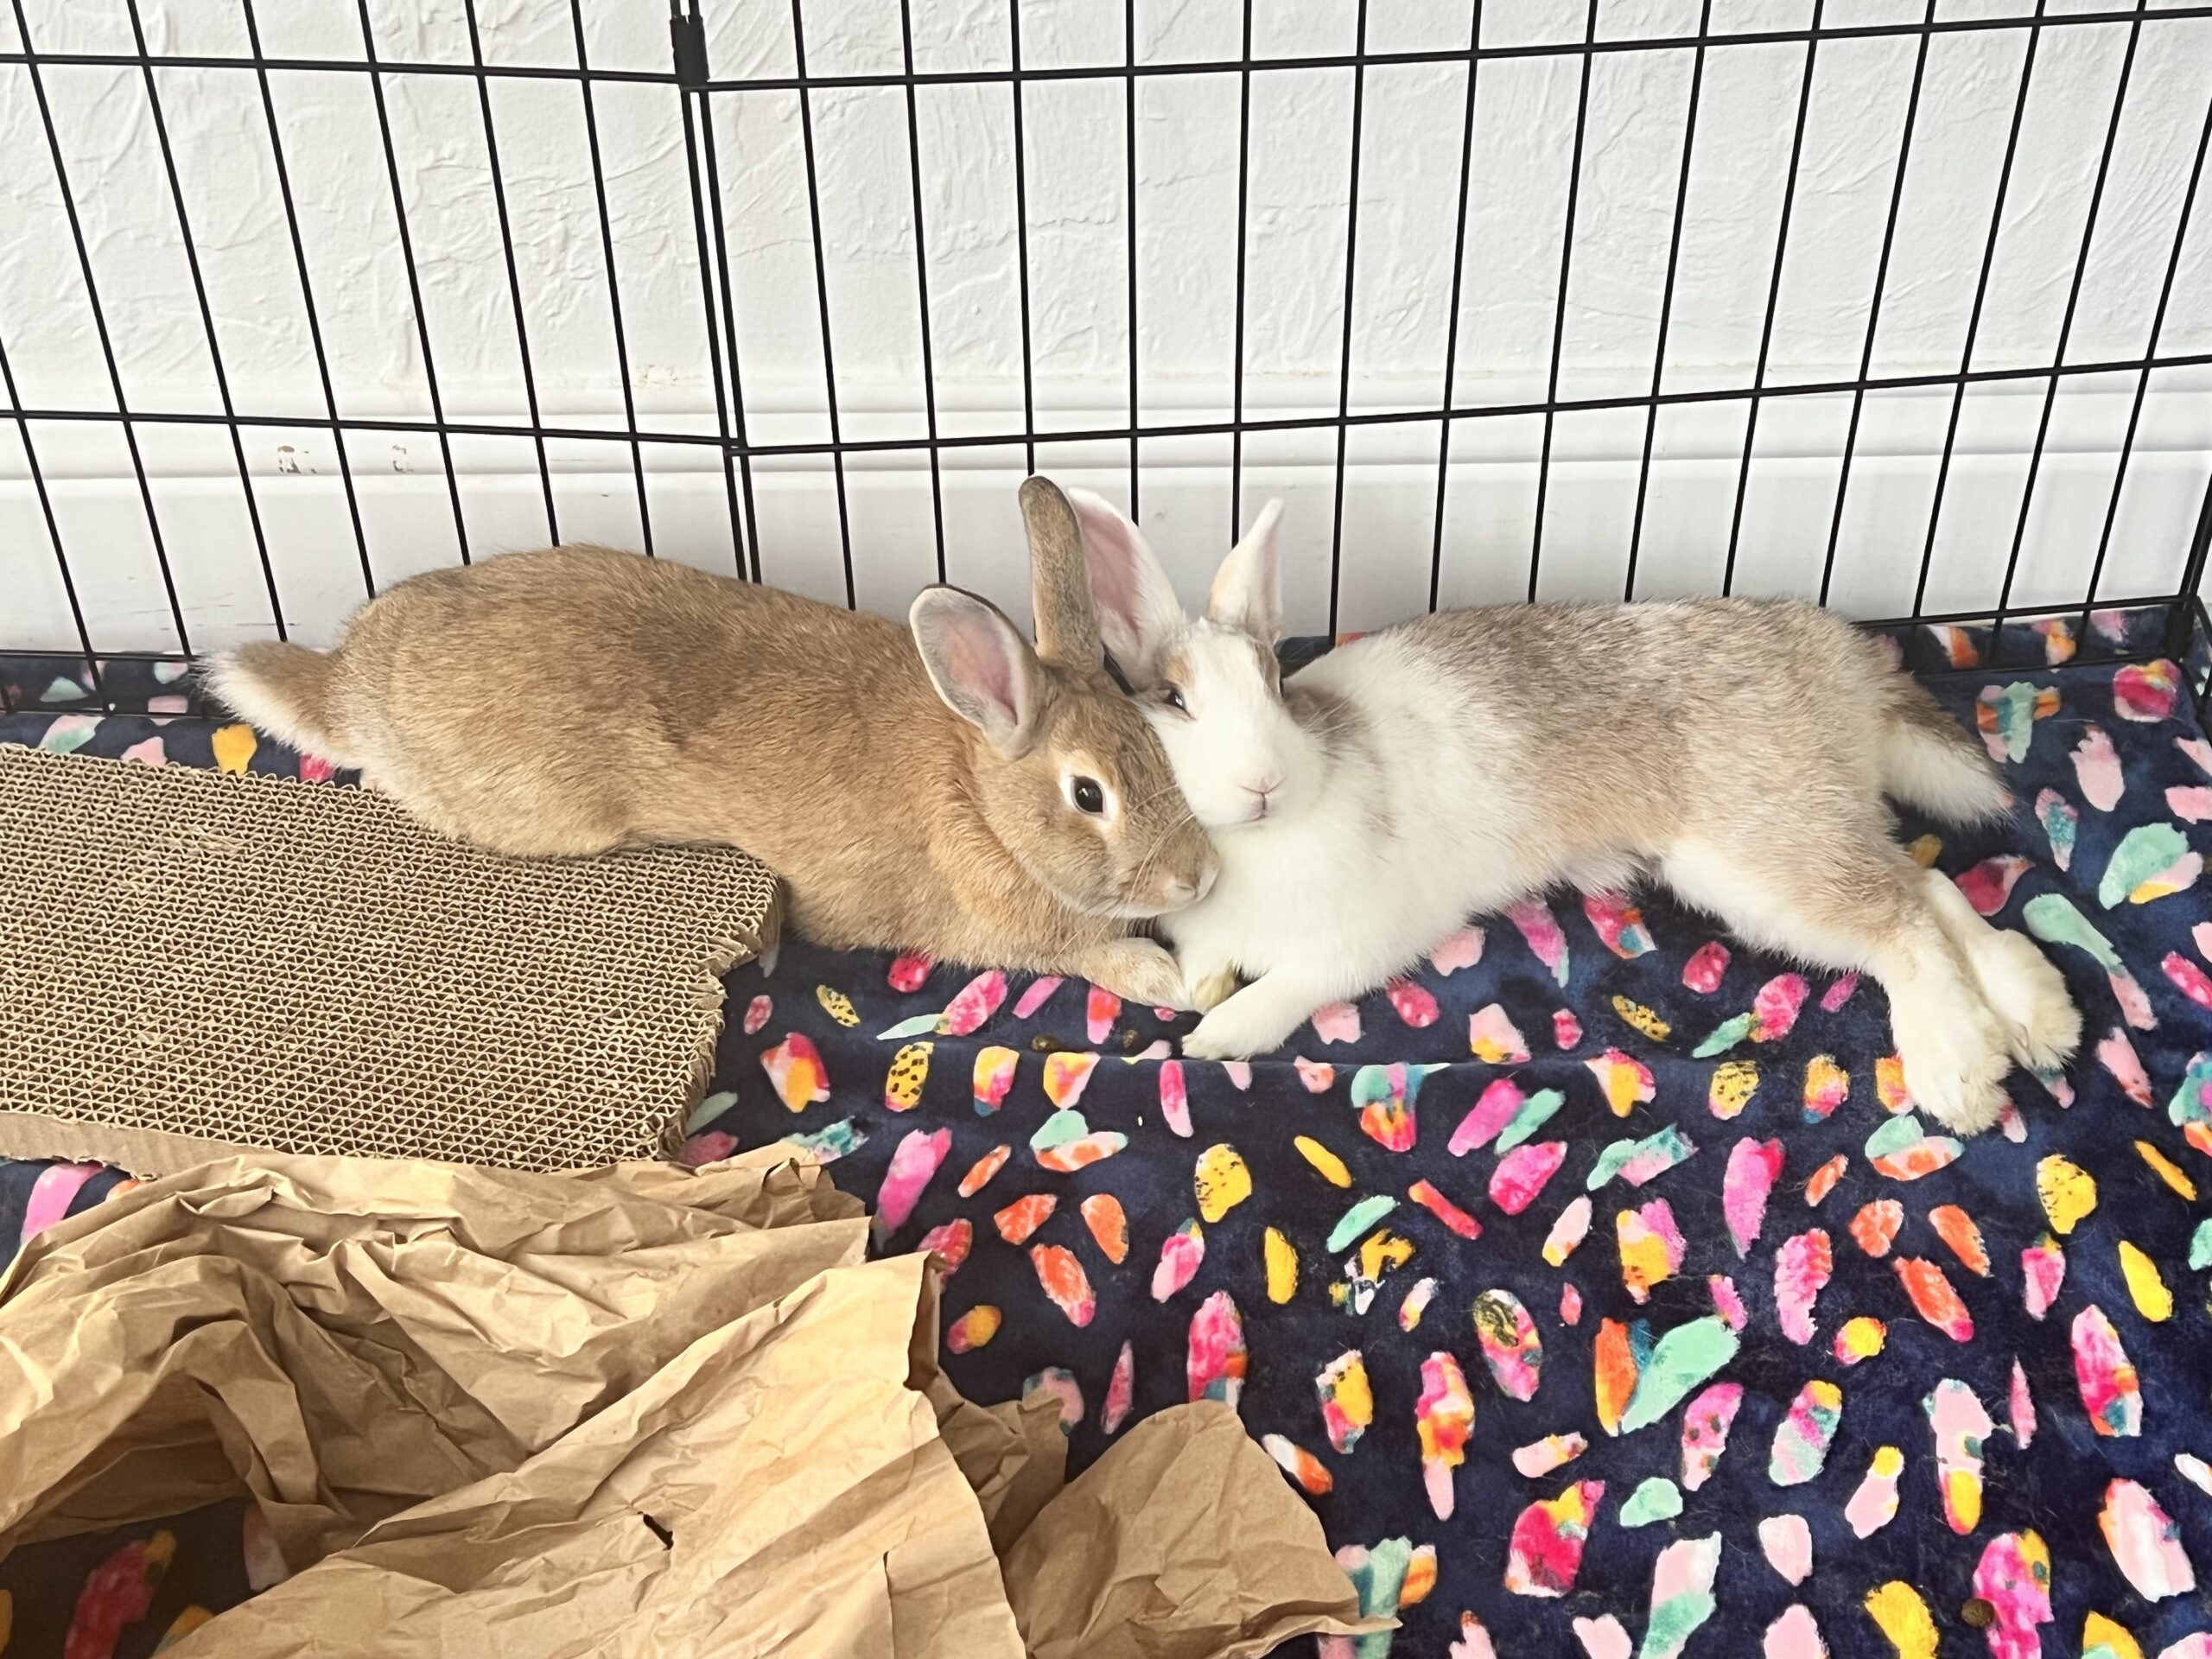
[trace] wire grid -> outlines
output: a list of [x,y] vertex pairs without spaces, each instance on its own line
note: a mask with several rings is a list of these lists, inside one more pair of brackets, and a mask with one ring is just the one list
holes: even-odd
[[[846,457],[872,452],[927,452],[937,575],[947,574],[942,461],[946,451],[1018,446],[1033,472],[1039,444],[1126,443],[1130,510],[1141,511],[1141,444],[1152,439],[1227,438],[1232,535],[1243,518],[1246,439],[1255,435],[1333,430],[1336,439],[1328,590],[1332,632],[1344,597],[1346,448],[1357,428],[1435,422],[1439,434],[1427,602],[1440,603],[1452,433],[1466,423],[1540,416],[1542,425],[1526,593],[1539,592],[1555,423],[1565,415],[1640,409],[1644,421],[1623,596],[1636,597],[1659,414],[1670,407],[1740,403],[1747,408],[1720,591],[1733,591],[1761,407],[1770,401],[1849,396],[1850,413],[1817,596],[1829,601],[1868,394],[1948,389],[1949,410],[1910,613],[1874,624],[1979,622],[2076,613],[2084,630],[2093,608],[2149,604],[2170,607],[2169,651],[2206,617],[2198,593],[2212,545],[2212,487],[2189,543],[2174,550],[2172,582],[2155,593],[2107,596],[2101,588],[2153,373],[2212,365],[2212,353],[2159,350],[2212,135],[2209,104],[2165,257],[2156,309],[2140,355],[2073,364],[2065,360],[2144,25],[2195,25],[2212,50],[2212,3],[2050,13],[2041,0],[2030,16],[1940,17],[1933,0],[1916,21],[1837,25],[1815,0],[1806,28],[1717,32],[1706,0],[1694,33],[1601,36],[1599,0],[1586,0],[1579,39],[1539,43],[1485,41],[1484,0],[1470,0],[1464,48],[1371,51],[1366,0],[1358,0],[1351,54],[1255,56],[1252,0],[1243,0],[1239,55],[1200,60],[1141,60],[1135,0],[1123,0],[1124,54],[1119,64],[1044,67],[1023,63],[1019,0],[1006,9],[1009,67],[931,73],[915,68],[912,0],[899,0],[902,67],[887,74],[809,72],[804,0],[790,0],[795,73],[716,77],[699,1],[671,0],[671,67],[666,73],[597,67],[589,60],[581,0],[569,0],[575,67],[494,63],[485,57],[474,0],[465,0],[467,63],[379,59],[367,0],[357,0],[364,56],[358,60],[267,55],[252,0],[238,0],[251,52],[244,57],[151,53],[137,0],[124,0],[134,44],[130,53],[41,53],[21,0],[10,0],[22,48],[0,58],[24,68],[37,105],[112,397],[112,409],[26,407],[0,338],[0,416],[14,422],[97,706],[115,709],[102,664],[171,654],[103,651],[76,582],[31,423],[84,421],[112,425],[123,436],[182,660],[195,653],[137,433],[149,424],[227,428],[276,636],[288,626],[242,434],[254,428],[313,428],[331,433],[365,593],[378,587],[346,434],[408,434],[436,441],[460,560],[469,559],[469,532],[451,444],[455,436],[526,439],[533,446],[549,538],[561,538],[547,439],[609,441],[627,447],[644,551],[655,552],[645,446],[705,445],[718,450],[736,574],[759,581],[763,569],[753,463],[765,458],[826,462],[836,494],[845,602],[857,599]],[[1233,406],[1226,420],[1145,421],[1140,410],[1136,95],[1142,80],[1195,75],[1235,76],[1239,90]],[[1118,423],[1040,430],[1037,413],[1023,108],[1031,86],[1074,81],[1122,84],[1125,119],[1128,418]],[[1253,78],[1318,69],[1351,72],[1343,328],[1335,413],[1253,416],[1245,410]],[[1363,111],[1370,70],[1422,63],[1465,67],[1443,395],[1433,408],[1351,408]],[[219,411],[130,408],[41,72],[65,65],[131,68],[141,77],[214,374]],[[1455,402],[1474,131],[1485,65],[1518,58],[1580,60],[1573,140],[1544,396],[1515,402]],[[254,76],[321,388],[319,418],[236,408],[156,81],[157,70],[233,69]],[[340,416],[307,254],[270,77],[296,73],[353,74],[369,86],[430,410],[429,420]],[[1594,62],[1608,54],[1688,51],[1692,65],[1649,390],[1630,395],[1562,397],[1560,384]],[[1824,45],[1890,37],[1915,42],[1912,79],[1855,375],[1771,384],[1769,364],[1816,67]],[[1801,49],[1792,143],[1755,365],[1748,382],[1673,391],[1663,386],[1706,70],[1713,54],[1758,46]],[[1963,346],[1955,370],[1884,375],[1871,372],[1932,41],[1948,35],[2024,30],[2026,46]],[[853,438],[841,421],[814,132],[817,94],[866,87],[904,90],[925,437]],[[950,434],[939,428],[917,90],[945,86],[1003,88],[1013,160],[1023,417],[1020,430]],[[462,77],[475,83],[528,411],[526,422],[454,422],[442,397],[386,97],[387,83],[405,77]],[[620,429],[548,426],[542,418],[490,89],[509,79],[574,83],[581,99],[625,417]],[[797,93],[827,404],[827,441],[760,442],[750,435],[715,112],[732,95]],[[2054,31],[2125,24],[2128,35],[2057,342],[2047,362],[1977,369],[1974,353],[2041,43]],[[683,142],[715,421],[712,433],[648,428],[637,412],[593,88],[613,83],[667,86]],[[1925,605],[1966,393],[1974,386],[2042,382],[2041,414],[1995,607],[1931,613]],[[2014,607],[2015,584],[2058,390],[2070,378],[2133,375],[2126,434],[2078,603]]]

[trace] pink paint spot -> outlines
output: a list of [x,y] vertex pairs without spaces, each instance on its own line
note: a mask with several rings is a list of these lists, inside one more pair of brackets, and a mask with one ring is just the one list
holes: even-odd
[[1357,1008],[1346,1001],[1329,1003],[1316,1010],[1312,1017],[1312,1026],[1323,1044],[1353,1044],[1358,1041],[1362,1034],[1362,1025]]
[[[1014,1018],[1026,1020],[1034,1015],[1065,982],[1062,977],[1054,975],[1038,977],[1026,987],[1014,1006]],[[1102,1038],[1094,1037],[1091,1041],[1102,1041]]]
[[1440,1015],[1440,1007],[1434,996],[1423,987],[1413,982],[1401,979],[1392,981],[1385,987],[1388,999],[1403,1023],[1413,1029],[1425,1028],[1436,1023]]
[[1549,1141],[1518,1146],[1503,1158],[1491,1175],[1488,1190],[1492,1201],[1509,1214],[1516,1216],[1527,1210],[1564,1161],[1567,1148],[1565,1142]]
[[1192,1132],[1188,1104],[1187,1090],[1183,1062],[1179,1059],[1161,1062],[1159,1075],[1159,1095],[1163,1116],[1172,1132],[1180,1137],[1189,1138]]
[[1490,1144],[1507,1126],[1525,1103],[1524,1094],[1510,1078],[1501,1077],[1490,1084],[1447,1141],[1446,1151],[1457,1158]]
[[1086,1002],[1086,1026],[1088,1040],[1094,1045],[1104,1044],[1109,1037],[1122,1007],[1122,1000],[1117,995],[1096,985],[1089,987]]
[[1834,1268],[1830,1238],[1825,1230],[1815,1229],[1787,1239],[1777,1251],[1775,1269],[1775,1297],[1780,1325],[1788,1340],[1799,1344],[1809,1344],[1815,1332],[1814,1312],[1817,1296],[1828,1282]]
[[48,1226],[64,1218],[71,1204],[90,1179],[102,1172],[102,1166],[92,1162],[49,1165],[36,1177],[26,1203],[20,1237],[25,1243]]
[[905,1224],[950,1148],[950,1130],[941,1128],[927,1135],[918,1129],[908,1132],[893,1153],[878,1193],[874,1228],[879,1243],[886,1241]]
[[1751,1039],[1761,1043],[1778,1040],[1790,1033],[1808,993],[1808,985],[1802,976],[1792,973],[1776,976],[1763,986],[1753,1000]]
[[678,1154],[678,1161],[689,1167],[698,1168],[729,1157],[738,1149],[735,1137],[725,1131],[711,1130],[690,1137],[684,1143]]
[[1436,947],[1430,956],[1431,963],[1440,974],[1446,976],[1479,963],[1483,954],[1484,938],[1482,929],[1468,926],[1452,934]]
[[1778,1139],[1761,1142],[1747,1137],[1737,1142],[1731,1153],[1724,1176],[1722,1206],[1731,1238],[1740,1257],[1747,1256],[1761,1230],[1770,1195],[1783,1166],[1784,1152]]
[[1727,946],[1717,940],[1707,942],[1692,955],[1683,969],[1681,978],[1685,987],[1699,994],[1710,995],[1719,988],[1731,959]]

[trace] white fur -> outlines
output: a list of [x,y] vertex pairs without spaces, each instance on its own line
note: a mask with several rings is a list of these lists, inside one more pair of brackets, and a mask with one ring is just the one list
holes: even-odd
[[1163,572],[1132,525],[1098,498],[1070,492],[1084,533],[1103,636],[1160,734],[1185,796],[1221,854],[1220,874],[1205,899],[1163,919],[1203,1019],[1182,1046],[1195,1058],[1238,1058],[1278,1049],[1321,1005],[1364,994],[1407,969],[1467,919],[1572,880],[1594,891],[1648,870],[1755,945],[1816,964],[1870,972],[1887,990],[1909,1089],[1932,1116],[1968,1134],[1995,1122],[2012,1059],[2047,1069],[2074,1052],[2080,1022],[2057,973],[2026,938],[1990,927],[1948,881],[1916,868],[1889,834],[1885,789],[1954,821],[1988,815],[2005,801],[2001,782],[1963,734],[1946,731],[1932,702],[1846,625],[1810,608],[1721,601],[1565,610],[1529,607],[1434,617],[1342,645],[1277,687],[1270,647],[1280,622],[1272,508],[1224,562],[1202,620],[1185,618]]

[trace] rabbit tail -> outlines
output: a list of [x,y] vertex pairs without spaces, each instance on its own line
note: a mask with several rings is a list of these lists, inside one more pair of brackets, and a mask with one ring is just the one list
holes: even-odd
[[258,729],[297,750],[345,766],[359,764],[334,729],[331,678],[335,660],[329,655],[289,643],[257,642],[226,650],[214,657],[205,676],[207,687],[219,702]]
[[1919,683],[1900,671],[1895,674],[1879,738],[1879,762],[1885,794],[1913,806],[1940,822],[1963,825],[1998,816],[2013,804],[2002,778],[1980,742],[1964,730]]

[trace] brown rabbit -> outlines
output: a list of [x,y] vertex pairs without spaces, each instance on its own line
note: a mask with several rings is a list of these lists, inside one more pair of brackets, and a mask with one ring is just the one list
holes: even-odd
[[348,766],[438,831],[510,855],[582,855],[644,842],[720,842],[744,848],[783,877],[797,929],[829,946],[883,948],[1086,978],[1131,1000],[1163,1006],[1184,1001],[1173,958],[1130,925],[1196,900],[1212,882],[1215,855],[1176,786],[1158,737],[1105,671],[1075,516],[1057,486],[1034,477],[1020,492],[1032,553],[1037,650],[995,606],[950,586],[924,589],[910,609],[911,639],[893,622],[671,563],[590,546],[553,547],[414,577],[365,605],[330,652],[263,642],[220,653],[208,676],[217,698],[282,741]]

